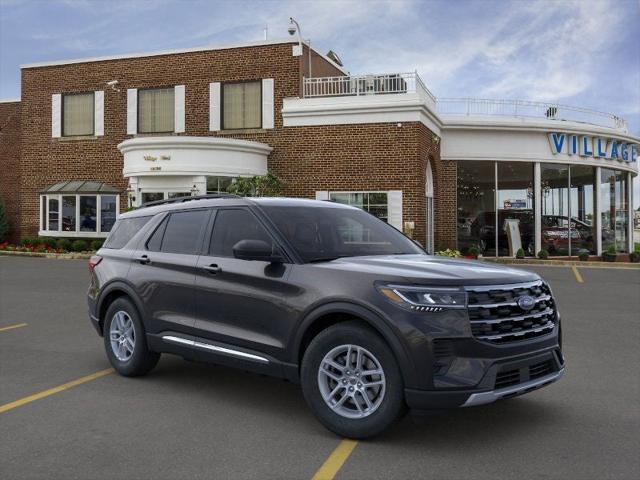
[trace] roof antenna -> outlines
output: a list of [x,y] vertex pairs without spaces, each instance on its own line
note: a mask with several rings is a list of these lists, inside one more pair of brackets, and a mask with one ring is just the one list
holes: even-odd
[[268,39],[268,24],[266,24],[263,30],[264,30],[264,40],[267,41]]

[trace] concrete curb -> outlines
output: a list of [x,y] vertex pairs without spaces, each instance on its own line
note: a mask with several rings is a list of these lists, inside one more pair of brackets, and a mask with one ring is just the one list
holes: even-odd
[[39,257],[44,258],[65,260],[80,259],[89,259],[94,253],[79,252],[75,253],[51,253],[29,252],[20,252],[12,251],[0,250],[0,256],[7,256],[30,257]]
[[585,261],[553,260],[537,260],[501,258],[483,258],[479,260],[488,262],[512,265],[535,266],[571,266],[591,268],[603,268],[626,269],[640,269],[640,263],[621,262]]

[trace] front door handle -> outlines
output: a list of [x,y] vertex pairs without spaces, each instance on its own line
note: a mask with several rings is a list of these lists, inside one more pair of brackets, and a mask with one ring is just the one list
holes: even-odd
[[138,256],[137,261],[141,264],[146,265],[150,263],[151,262],[150,258],[146,255],[143,255],[139,257]]
[[222,269],[216,264],[212,264],[210,265],[201,267],[203,268],[203,269],[212,274],[216,274],[222,271]]

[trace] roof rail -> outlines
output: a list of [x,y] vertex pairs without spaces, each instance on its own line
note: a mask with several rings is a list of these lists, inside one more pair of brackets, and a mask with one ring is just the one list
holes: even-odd
[[178,197],[170,199],[160,200],[149,202],[142,204],[139,208],[143,208],[167,204],[180,203],[187,202],[195,200],[214,199],[227,198],[243,198],[239,196],[234,194],[228,194],[212,194],[193,196],[188,196]]

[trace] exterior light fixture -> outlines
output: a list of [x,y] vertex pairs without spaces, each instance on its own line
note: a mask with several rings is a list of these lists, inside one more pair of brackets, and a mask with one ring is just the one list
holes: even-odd
[[198,189],[195,184],[194,184],[192,188],[190,190],[191,196],[196,196],[198,192]]

